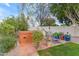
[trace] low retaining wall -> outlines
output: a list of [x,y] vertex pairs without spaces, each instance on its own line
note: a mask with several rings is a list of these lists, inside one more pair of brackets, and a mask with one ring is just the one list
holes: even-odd
[[[65,35],[68,31],[72,36],[79,37],[79,27],[77,26],[52,26],[54,27],[50,27],[50,33],[59,32],[63,32]],[[46,31],[48,32],[49,31],[49,27],[47,26],[43,26],[45,27],[36,27],[30,28],[28,29],[32,31],[33,30],[39,30],[43,31],[43,33],[46,34],[44,32]],[[44,30],[45,30],[45,31],[44,31]]]

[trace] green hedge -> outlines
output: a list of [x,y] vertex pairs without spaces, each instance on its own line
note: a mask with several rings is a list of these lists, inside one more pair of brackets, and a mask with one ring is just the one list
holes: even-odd
[[15,46],[16,40],[14,36],[3,36],[0,40],[0,52],[3,53],[7,53],[8,52]]

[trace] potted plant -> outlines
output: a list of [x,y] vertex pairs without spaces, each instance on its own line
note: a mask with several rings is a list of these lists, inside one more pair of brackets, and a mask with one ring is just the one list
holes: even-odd
[[64,40],[64,33],[60,32],[59,33],[59,38],[62,40]]
[[58,40],[59,38],[59,34],[56,32],[52,34],[54,40]]
[[64,40],[66,41],[70,41],[71,37],[71,35],[67,32],[68,33],[64,35]]

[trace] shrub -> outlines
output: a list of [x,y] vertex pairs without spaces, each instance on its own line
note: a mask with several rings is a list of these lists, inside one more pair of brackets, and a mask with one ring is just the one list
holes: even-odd
[[14,26],[13,26],[9,24],[5,23],[0,25],[1,26],[0,29],[0,33],[3,34],[14,34],[15,33],[15,29]]
[[52,34],[53,37],[58,36],[58,33],[56,32]]
[[56,32],[51,35],[53,36],[60,36],[64,33],[60,32]]
[[3,36],[1,40],[0,38],[0,52],[5,53],[9,52],[15,45],[16,42],[15,37],[11,36]]
[[63,33],[61,32],[60,32],[58,33],[60,37]]
[[43,33],[40,31],[33,31],[33,39],[34,45],[35,43],[37,47],[36,48],[38,47],[40,42],[43,38]]
[[[24,31],[28,30],[28,25],[27,21],[23,16],[22,18],[22,19],[21,19],[17,17],[13,17],[15,16],[12,17],[8,17],[5,19],[2,20],[4,21],[0,23],[0,33],[3,34],[9,34],[16,35],[16,32],[20,31]],[[25,19],[23,19],[23,18],[24,18]]]
[[58,34],[60,38],[63,34],[64,36],[64,33],[63,32],[59,32]]

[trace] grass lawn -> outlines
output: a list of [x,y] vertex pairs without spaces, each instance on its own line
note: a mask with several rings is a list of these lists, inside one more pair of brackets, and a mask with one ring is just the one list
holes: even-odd
[[41,56],[79,56],[79,44],[71,43],[72,42],[68,43],[67,43],[56,46],[43,50],[38,51],[38,54]]

